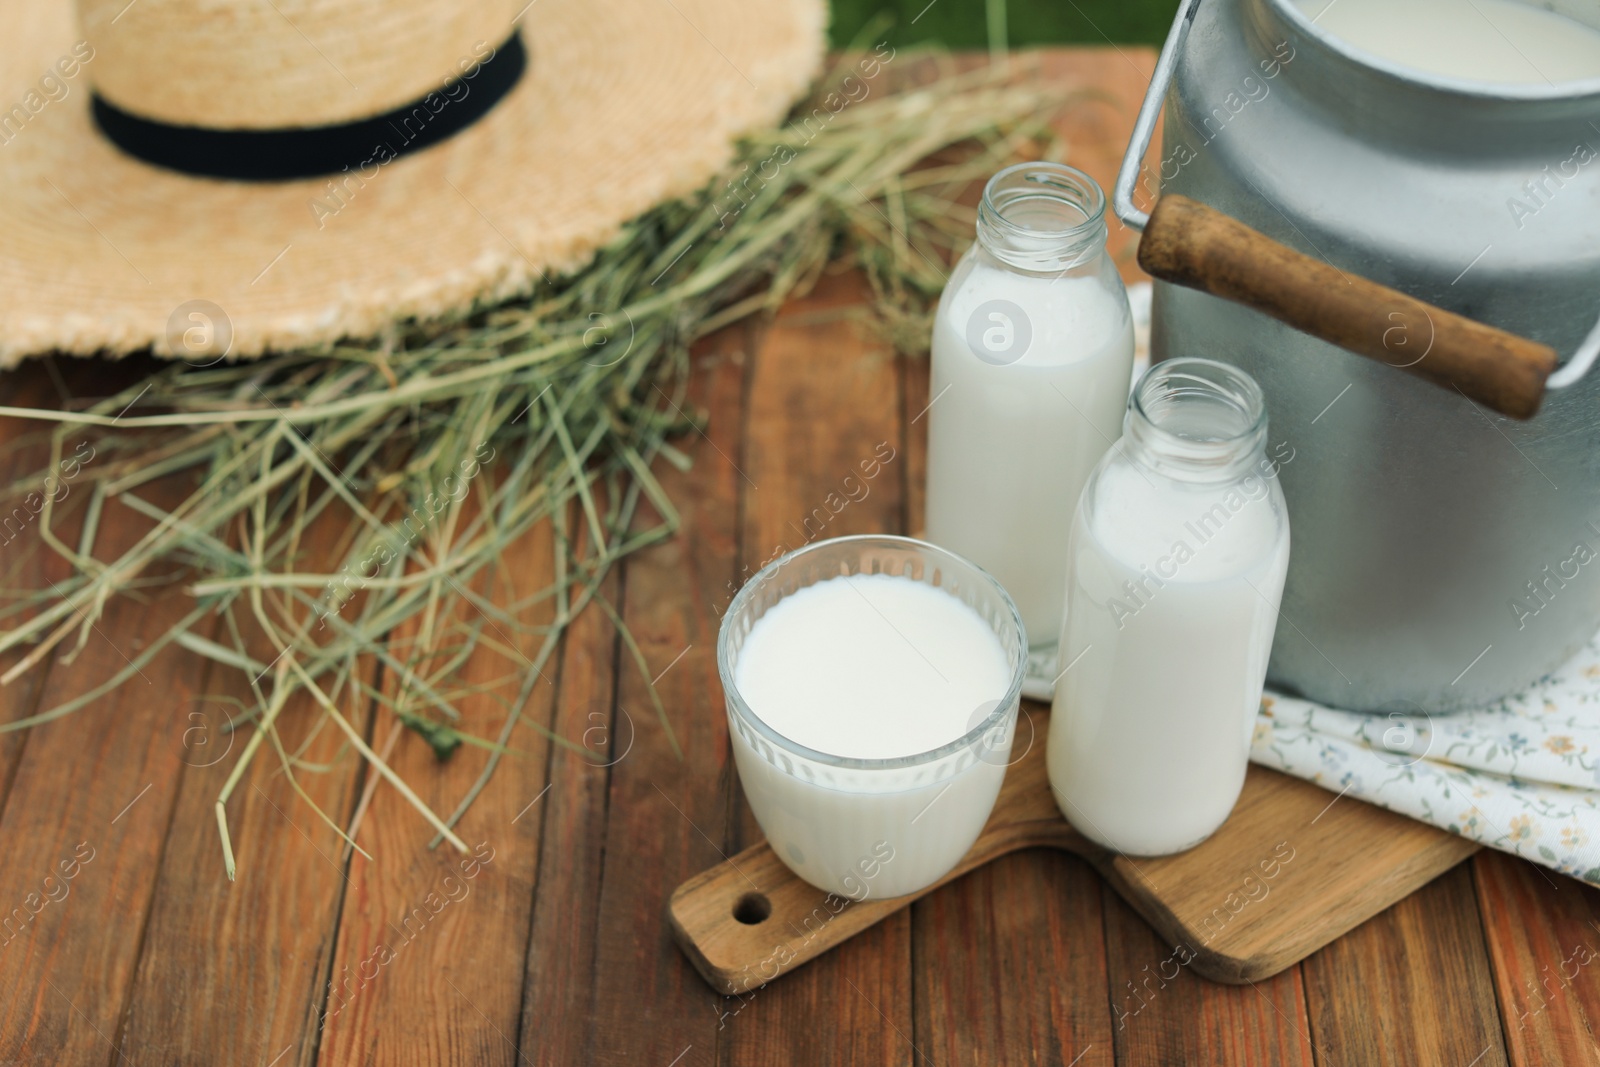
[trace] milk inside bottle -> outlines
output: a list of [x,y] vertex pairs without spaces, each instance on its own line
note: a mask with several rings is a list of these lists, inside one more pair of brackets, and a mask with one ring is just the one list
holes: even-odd
[[1104,195],[1091,178],[1059,164],[1028,163],[1001,170],[987,184],[979,210],[976,241],[952,273],[939,304],[932,341],[927,492],[927,538],[976,562],[1000,580],[1017,602],[1032,648],[1027,694],[1042,697],[1048,694],[1061,622],[1067,542],[1076,499],[1091,469],[1119,434],[1132,368],[1133,329],[1125,290],[1105,251]]
[[1247,374],[1208,360],[1176,359],[1155,366],[1143,377],[1129,404],[1124,437],[1089,479],[1073,523],[1062,652],[1065,669],[1057,686],[1046,753],[1050,779],[1060,810],[1079,831],[1108,848],[1138,856],[1182,851],[1208,837],[1228,816],[1242,787],[1288,563],[1290,527],[1275,471],[1286,455],[1266,456],[1266,422],[1260,391]]

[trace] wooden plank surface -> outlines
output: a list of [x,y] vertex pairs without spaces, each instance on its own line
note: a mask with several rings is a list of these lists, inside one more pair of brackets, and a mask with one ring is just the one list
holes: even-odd
[[[263,744],[233,794],[227,809],[239,880],[228,883],[213,812],[218,793],[245,749],[252,728],[229,734],[227,721],[255,701],[244,679],[235,671],[215,671],[189,706],[169,708],[170,728],[178,732],[184,767],[175,810],[162,859],[142,954],[129,1003],[125,1045],[168,1063],[202,1065],[223,1058],[231,1062],[267,1062],[286,1051],[281,1064],[308,1064],[314,1046],[345,877],[341,840],[298,795],[270,741]],[[325,773],[298,772],[295,778],[314,804],[342,825],[347,823],[365,769],[352,760],[336,760],[344,741],[308,695],[299,694],[280,712],[275,726],[285,750],[315,764],[332,763]],[[324,551],[338,534],[335,522],[316,523],[306,541],[309,551]],[[367,722],[368,697],[339,695],[347,717],[360,728]],[[196,1013],[191,998],[172,996],[174,986],[187,989],[212,1010]],[[269,662],[277,652],[263,642],[253,650],[259,662]],[[260,966],[259,951],[269,946],[274,966]],[[364,665],[369,685],[375,675],[371,662]]]
[[[939,1064],[1000,1064],[1019,1059],[1026,1049],[1030,1062],[1093,1067],[1115,1063],[1116,1024],[1105,1009],[1110,991],[1104,908],[1098,875],[1079,857],[1048,851],[1034,851],[1003,857],[913,906],[915,1041],[928,1062]],[[1019,982],[1018,975],[1037,975],[1040,980]]]
[[1463,864],[1307,960],[1303,966],[1312,1033],[1321,1063],[1424,1064],[1471,1064],[1475,1067],[1494,1067],[1508,1062],[1495,1002],[1488,952],[1475,903],[1470,866]]
[[[21,756],[0,820],[0,897],[8,917],[32,912],[17,936],[0,949],[0,988],[11,992],[0,1000],[0,1061],[36,1061],[47,1053],[61,1063],[111,1063],[122,1048],[124,1018],[183,767],[182,717],[204,685],[205,673],[186,652],[169,645],[141,668],[128,683],[64,720],[33,731]],[[58,655],[38,703],[48,709],[81,695],[140,656],[143,641],[179,621],[193,605],[170,588],[143,605],[129,598],[111,601],[67,670]],[[132,544],[150,524],[121,504],[107,504],[100,537],[112,551]],[[172,492],[146,494],[170,506]]]
[[[526,1037],[519,1045],[528,1062],[555,1067],[562,1064],[591,1062],[590,1047],[595,950],[604,865],[608,783],[614,748],[614,689],[617,642],[613,625],[600,611],[589,611],[576,618],[563,645],[558,676],[559,695],[550,725],[553,733],[579,744],[582,755],[552,745],[546,792],[527,801],[533,806],[518,818],[540,827],[540,852],[532,907],[519,1031]],[[599,586],[599,594],[616,601],[620,575],[613,574]]]
[[1513,1064],[1600,1065],[1600,891],[1500,853],[1484,852],[1475,858],[1472,866],[1478,905],[1490,955],[1503,1033]]
[[[531,910],[532,929],[525,948],[526,963],[519,1031],[525,1036],[519,1043],[526,1061],[545,1067],[592,1062],[590,1049],[596,946],[605,855],[605,831],[608,815],[607,793],[613,753],[625,750],[615,743],[614,688],[618,640],[610,620],[600,611],[588,611],[576,618],[562,646],[558,681],[559,693],[550,724],[552,732],[577,744],[583,753],[551,746],[546,793],[528,799],[532,806],[518,820],[540,827],[540,852]],[[599,594],[616,602],[621,575],[614,573],[598,587]]]
[[[595,945],[596,973],[588,1012],[593,1026],[591,1063],[674,1063],[681,1067],[714,1063],[723,1027],[720,1002],[673,952],[664,917],[667,897],[677,880],[721,859],[731,813],[731,765],[715,653],[719,615],[734,577],[740,499],[746,484],[739,452],[745,402],[745,373],[759,335],[759,323],[748,323],[727,332],[703,348],[695,362],[686,407],[707,415],[707,429],[695,441],[696,467],[690,474],[663,470],[663,484],[683,519],[683,536],[645,550],[627,563],[623,592],[623,616],[639,647],[648,677],[626,651],[618,654],[616,711],[605,844],[606,866]],[[653,678],[673,733],[671,739],[659,721],[647,690]]]
[[[530,723],[547,723],[557,694],[548,673],[533,682],[521,727],[514,729],[497,770],[455,829],[469,850],[465,855],[447,844],[429,848],[434,833],[420,814],[388,784],[378,785],[355,838],[373,858],[350,855],[338,925],[338,942],[318,1023],[322,1062],[390,1065],[462,1062],[515,1065],[532,894],[539,857],[540,821],[516,816],[546,786],[547,743]],[[463,637],[462,628],[477,627],[482,637],[476,650],[449,679],[462,732],[487,740],[497,739],[534,664],[541,637],[507,627],[464,599],[456,616],[438,620],[430,636],[410,625],[390,638],[390,654],[417,669]],[[372,742],[382,753],[392,732],[398,736],[389,763],[438,815],[449,815],[478,778],[491,754],[466,744],[442,763],[421,736],[398,726],[388,710],[378,713]],[[542,523],[506,547],[502,566],[472,582],[487,601],[503,609],[531,598],[554,580],[553,533]],[[555,607],[550,599],[517,613],[524,626],[548,625]],[[392,698],[399,683],[387,671],[383,685]]]
[[1312,1064],[1310,1038],[1298,966],[1262,982],[1245,985],[1223,985],[1200,978],[1186,966],[1183,948],[1157,936],[1109,886],[1103,892],[1112,1020],[1118,1064]]
[[[48,434],[14,425],[0,427],[0,442],[5,446],[0,455],[0,485],[19,483],[21,496],[7,500],[0,510],[0,586],[19,591],[44,589],[49,583],[65,581],[71,574],[67,562],[50,551],[34,529],[14,524],[8,527],[2,522],[19,506],[29,508],[26,493],[42,493],[47,487],[34,474],[48,465],[50,450]],[[73,394],[70,383],[58,384],[43,363],[9,375],[10,402],[20,406],[51,406],[65,402]],[[14,682],[3,695],[9,719],[20,718],[35,712],[53,661],[49,656],[40,667]],[[0,732],[0,810],[3,810],[30,731]],[[77,512],[88,494],[68,481],[66,498],[59,503]],[[32,651],[23,647],[0,654],[0,672],[8,671]],[[71,452],[77,452],[77,437],[73,437]]]
[[[375,861],[351,861],[351,884],[320,856],[332,834],[284,798],[269,761],[229,813],[262,850],[241,849],[241,878],[269,865],[285,880],[281,899],[257,884],[228,886],[213,855],[209,769],[185,765],[189,701],[212,687],[191,656],[165,652],[142,669],[150,677],[16,741],[0,736],[0,910],[22,908],[81,841],[95,849],[60,902],[48,902],[0,954],[0,1062],[65,1064],[446,1062],[621,1063],[1108,1063],[1596,1063],[1600,970],[1581,950],[1600,952],[1600,894],[1513,858],[1485,854],[1267,985],[1221,988],[1185,972],[1130,1015],[1123,1001],[1171,951],[1079,859],[1052,853],[1020,853],[930,896],[833,957],[739,999],[713,996],[669,941],[661,908],[673,879],[751,840],[754,832],[728,764],[720,692],[703,645],[741,574],[787,543],[865,444],[895,442],[897,478],[828,521],[827,533],[913,530],[919,524],[922,460],[913,442],[928,396],[922,363],[891,359],[854,319],[859,283],[839,278],[777,319],[773,338],[751,323],[701,349],[692,398],[712,415],[708,438],[683,441],[695,471],[665,478],[686,519],[685,541],[625,567],[606,590],[646,638],[645,659],[658,672],[691,642],[694,646],[660,681],[686,762],[662,751],[638,679],[603,614],[585,614],[562,649],[554,692],[530,712],[575,742],[603,716],[605,761],[538,746],[528,730],[517,741],[541,756],[502,771],[466,827],[507,842],[464,900],[451,903],[419,942],[355,997],[319,1044],[317,1025],[337,941],[341,966],[442,869],[419,819],[381,786],[362,826]],[[1108,182],[1133,115],[1127,104],[1153,57],[1147,49],[1060,49],[1043,55],[1044,69],[1105,92],[1073,103],[1068,159]],[[87,688],[181,604],[113,603],[76,663],[0,690],[0,718],[11,720]],[[449,808],[475,766],[469,752],[442,766],[408,734],[397,757],[420,792]],[[42,370],[0,375],[6,403],[55,403]],[[352,766],[306,786],[345,812],[363,776]],[[622,737],[624,707],[651,744],[606,768]],[[109,506],[103,539],[131,538],[140,521]],[[1132,236],[1111,224],[1118,262],[1131,260]],[[310,843],[256,795],[253,784],[291,815]],[[5,421],[0,444],[34,429]],[[706,832],[687,826],[654,785]]]

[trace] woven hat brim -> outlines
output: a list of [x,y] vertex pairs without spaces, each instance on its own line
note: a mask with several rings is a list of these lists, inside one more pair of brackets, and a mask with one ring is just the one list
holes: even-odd
[[[519,22],[530,62],[522,82],[480,122],[437,146],[390,161],[330,195],[326,178],[265,184],[188,177],[132,159],[101,137],[88,114],[91,61],[71,80],[52,73],[77,42],[70,2],[40,0],[15,6],[0,19],[0,113],[14,102],[45,102],[0,148],[0,367],[38,353],[117,354],[152,348],[164,355],[172,313],[192,301],[209,301],[224,312],[232,331],[231,359],[377,333],[399,318],[433,318],[449,310],[526,293],[537,279],[579,267],[631,220],[657,203],[695,191],[728,162],[737,136],[779,120],[815,77],[825,49],[825,6],[815,0],[536,0]],[[40,78],[67,88],[53,100],[40,95]]]

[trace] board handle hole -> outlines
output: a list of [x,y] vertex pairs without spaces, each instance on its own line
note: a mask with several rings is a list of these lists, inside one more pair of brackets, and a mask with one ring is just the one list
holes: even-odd
[[735,920],[744,925],[758,925],[770,916],[772,909],[770,900],[763,894],[756,892],[751,892],[743,895],[734,905],[732,915]]

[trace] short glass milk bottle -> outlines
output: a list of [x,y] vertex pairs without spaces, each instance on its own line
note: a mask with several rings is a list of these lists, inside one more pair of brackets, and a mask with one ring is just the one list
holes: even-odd
[[1061,659],[1065,669],[1057,684],[1047,747],[1048,773],[1057,804],[1076,829],[1107,848],[1136,856],[1180,852],[1206,839],[1227,819],[1241,791],[1283,590],[1290,548],[1289,520],[1276,472],[1293,455],[1266,455],[1267,421],[1262,394],[1254,380],[1236,368],[1210,360],[1181,358],[1154,365],[1141,379],[1128,403],[1122,439],[1091,474],[1078,505],[1071,538]]
[[1030,643],[1027,695],[1044,698],[1056,671],[1056,644],[1061,627],[1067,544],[1074,506],[1089,472],[1118,435],[1131,377],[1134,337],[1126,291],[1106,252],[1105,197],[1096,183],[1079,169],[1038,161],[1005,168],[988,181],[978,210],[976,241],[956,266],[941,297],[932,338],[926,537],[980,565],[998,579],[1017,603]]

